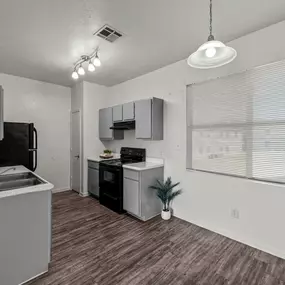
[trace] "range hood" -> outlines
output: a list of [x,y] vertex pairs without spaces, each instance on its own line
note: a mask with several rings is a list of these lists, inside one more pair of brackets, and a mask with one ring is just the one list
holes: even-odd
[[135,121],[125,121],[123,122],[115,122],[111,128],[110,126],[110,129],[117,130],[130,130],[135,129]]

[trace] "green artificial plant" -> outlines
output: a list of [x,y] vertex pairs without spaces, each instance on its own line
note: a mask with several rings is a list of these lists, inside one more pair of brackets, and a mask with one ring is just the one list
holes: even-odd
[[182,193],[182,189],[181,189],[174,191],[174,188],[180,184],[180,182],[176,183],[173,184],[171,178],[169,176],[165,182],[158,180],[157,180],[155,185],[150,186],[149,188],[152,189],[156,190],[156,194],[157,196],[161,201],[163,205],[163,211],[169,211],[170,209],[170,204],[174,199],[176,197]]

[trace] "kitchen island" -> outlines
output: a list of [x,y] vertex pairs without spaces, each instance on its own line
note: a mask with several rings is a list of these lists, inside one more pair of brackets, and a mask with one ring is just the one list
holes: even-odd
[[51,259],[51,228],[52,222],[51,218],[52,210],[52,192],[53,185],[22,166],[16,166],[14,167],[4,167],[0,168],[0,267],[0,284],[11,285],[23,284],[28,281],[48,271],[48,267]]

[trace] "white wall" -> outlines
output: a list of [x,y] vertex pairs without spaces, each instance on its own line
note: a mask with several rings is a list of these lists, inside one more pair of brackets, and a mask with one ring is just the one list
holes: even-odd
[[[186,85],[225,75],[283,59],[285,58],[285,40],[281,36],[285,28],[285,21],[228,43],[238,51],[238,57],[233,63],[221,68],[212,70],[196,70],[188,67],[185,60],[176,63],[146,75],[113,87],[109,89],[108,101],[106,105],[110,106],[143,98],[156,97],[165,99],[165,120],[164,125],[165,137],[163,141],[157,142],[150,142],[139,140],[135,140],[133,131],[125,132],[125,140],[104,143],[106,147],[119,151],[120,146],[139,147],[146,147],[148,156],[165,158],[165,176],[172,176],[174,181],[180,181],[184,192],[182,196],[177,198],[174,204],[174,212],[176,216],[245,243],[285,258],[285,229],[283,225],[283,218],[285,214],[285,187],[249,181],[243,179],[186,171]],[[240,219],[231,219],[231,209],[238,209],[240,213]]]
[[96,154],[100,154],[104,148],[103,143],[99,139],[99,125],[98,121],[99,117],[99,109],[105,106],[106,101],[107,89],[106,87],[86,82],[83,82],[83,145],[83,189],[82,194],[86,196],[88,192],[87,185],[87,175],[88,171],[87,158]]
[[29,122],[34,123],[38,131],[38,167],[36,171],[42,177],[54,184],[56,190],[70,189],[70,111],[71,99],[70,88],[60,86],[4,74],[0,74],[0,84],[4,89],[4,121]]

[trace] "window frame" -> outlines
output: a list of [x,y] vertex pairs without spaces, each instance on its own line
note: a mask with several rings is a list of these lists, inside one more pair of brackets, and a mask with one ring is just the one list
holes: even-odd
[[[259,178],[252,177],[253,167],[253,148],[246,147],[246,176],[240,175],[229,174],[221,172],[193,168],[193,155],[192,151],[193,143],[193,124],[192,112],[193,106],[192,101],[191,88],[192,86],[202,84],[211,81],[219,79],[237,75],[249,71],[248,69],[239,72],[219,77],[213,78],[203,81],[186,85],[186,152],[186,170],[191,171],[217,175],[222,176],[236,178],[244,179],[249,181],[266,183],[273,184],[281,186],[285,186],[285,182],[271,180]],[[254,127],[262,125],[268,125],[275,124],[273,125],[284,124],[279,121],[263,122],[259,122],[253,123],[253,108],[248,108],[246,113],[247,119],[247,123],[237,124],[236,125],[242,126],[251,126],[246,130],[251,133],[245,136],[245,144],[253,144],[253,135]],[[250,69],[253,70],[272,65],[279,62],[283,62],[285,65],[285,61],[279,61],[271,63]],[[249,172],[252,176],[250,178]],[[226,127],[226,124],[222,125]],[[230,127],[229,123],[227,126]],[[236,124],[231,124],[233,126]],[[216,128],[212,126],[212,128]]]

